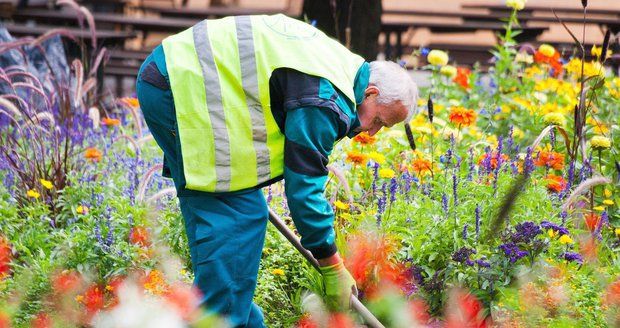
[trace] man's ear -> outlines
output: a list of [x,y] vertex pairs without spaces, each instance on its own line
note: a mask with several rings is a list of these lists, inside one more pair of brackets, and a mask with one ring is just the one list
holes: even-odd
[[370,97],[368,96],[373,95],[378,96],[379,94],[379,90],[376,86],[372,85],[369,85],[365,90],[365,98]]

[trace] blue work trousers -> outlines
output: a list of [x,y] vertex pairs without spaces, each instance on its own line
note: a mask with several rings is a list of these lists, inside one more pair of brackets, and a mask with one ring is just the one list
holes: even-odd
[[[178,197],[188,239],[193,270],[195,277],[194,283],[203,293],[203,306],[209,311],[214,311],[226,317],[233,327],[264,327],[262,310],[252,301],[257,280],[258,269],[263,246],[268,218],[267,205],[260,188],[247,191],[231,194],[219,194],[195,192],[190,193],[180,192]],[[158,47],[144,62],[138,74],[136,92],[145,120],[154,138],[163,151],[165,158],[165,169],[173,179],[178,192],[184,183],[181,152],[172,93],[169,87],[169,81],[162,49]],[[157,66],[158,72],[152,70]]]

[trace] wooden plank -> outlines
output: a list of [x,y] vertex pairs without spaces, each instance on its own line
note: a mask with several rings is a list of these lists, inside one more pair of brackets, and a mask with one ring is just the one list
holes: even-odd
[[149,7],[150,10],[155,10],[165,17],[175,17],[199,19],[213,18],[217,18],[229,16],[246,15],[269,15],[281,13],[287,14],[285,8],[280,9],[272,8],[274,9],[239,7],[220,7],[198,8],[169,8]]
[[[6,23],[2,25],[14,36],[39,36],[51,30],[60,28],[67,31],[77,38],[88,39],[92,39],[92,34],[88,29],[70,28],[51,26],[38,25],[34,26],[10,23]],[[137,36],[137,32],[127,31],[96,30],[96,37],[100,40],[106,40],[110,42],[121,42]]]
[[[551,7],[558,13],[565,13],[574,14],[583,13],[583,8],[579,7],[556,7],[540,5],[530,4],[528,3],[520,12],[524,13],[541,12],[547,12],[551,13]],[[464,3],[461,8],[468,9],[487,9],[496,12],[511,12],[512,8],[507,7],[505,4],[489,3]],[[610,15],[620,15],[620,9],[587,8],[587,13],[593,14]],[[575,3],[579,3],[576,0]]]

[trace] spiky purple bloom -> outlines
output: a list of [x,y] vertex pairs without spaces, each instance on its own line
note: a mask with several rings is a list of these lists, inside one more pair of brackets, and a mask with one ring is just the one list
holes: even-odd
[[94,230],[95,236],[98,242],[100,247],[104,250],[107,250],[107,246],[104,240],[103,239],[101,232],[101,229],[98,221],[95,225]]
[[555,128],[552,128],[549,133],[550,143],[552,148],[555,148],[556,141]]
[[452,186],[453,194],[453,198],[454,206],[456,207],[458,204],[458,197],[457,192],[458,182],[457,177],[455,173],[453,173],[452,178],[452,182],[453,182]]
[[268,194],[266,199],[266,203],[269,204],[271,203],[273,197],[273,193],[271,185],[269,185],[268,188]]
[[510,262],[513,263],[529,254],[529,252],[522,250],[514,243],[510,242],[511,243],[506,243],[499,246],[499,249],[503,251],[505,255],[509,258]]
[[448,198],[446,194],[442,194],[442,208],[445,214],[447,215],[448,213]]
[[468,236],[468,224],[464,224],[462,232],[462,238],[466,240]]
[[607,225],[609,222],[608,216],[608,212],[607,211],[603,211],[600,216],[600,219],[599,219],[595,228],[594,235],[600,240],[602,239],[602,235],[601,233],[603,226]]
[[372,188],[372,192],[373,196],[375,194],[377,185],[376,185],[378,178],[378,171],[379,165],[378,163],[374,163],[373,166],[373,175]]
[[470,258],[471,255],[476,254],[476,250],[471,248],[463,247],[462,247],[456,251],[452,256],[452,260],[469,266],[473,266],[475,264],[474,263]]
[[485,151],[485,155],[483,159],[480,164],[481,175],[486,175],[491,172],[492,172],[492,155],[491,148],[486,146]]
[[390,203],[394,202],[396,199],[396,195],[398,187],[398,184],[396,178],[391,178],[390,183],[389,189],[390,195]]
[[387,199],[387,184],[385,183],[382,184],[381,193],[382,193],[381,197],[378,198],[378,213],[379,215],[383,213],[385,210]]
[[568,215],[567,211],[561,211],[560,213],[560,217],[562,220],[562,226],[564,226],[566,222],[566,220],[568,216]]
[[523,174],[526,175],[530,175],[532,171],[533,173],[534,167],[535,169],[534,162],[532,156],[532,149],[531,147],[527,147],[526,154],[526,156],[524,160],[524,165]]
[[114,229],[111,223],[111,220],[109,216],[108,216],[106,220],[107,233],[105,243],[106,247],[109,248],[111,247],[114,241],[114,237],[113,232],[114,234]]
[[474,157],[473,148],[469,148],[468,152],[469,154],[469,167],[467,177],[467,181],[472,181],[475,167]]
[[480,207],[478,204],[475,209],[475,222],[476,240],[480,239],[479,238],[480,230],[480,221],[481,217],[480,212]]
[[563,235],[568,235],[570,234],[568,229],[562,226],[559,226],[551,222],[547,221],[542,221],[540,225],[543,229],[547,230],[551,229],[558,233],[560,236]]
[[560,258],[570,262],[575,262],[581,264],[583,264],[583,258],[580,254],[573,252],[565,252],[560,255]]

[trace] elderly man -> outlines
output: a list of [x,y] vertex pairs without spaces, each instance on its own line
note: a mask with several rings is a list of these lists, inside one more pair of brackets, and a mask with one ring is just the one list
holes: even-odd
[[284,178],[286,195],[293,220],[301,236],[301,242],[320,263],[325,288],[324,299],[332,310],[348,308],[350,295],[355,289],[355,282],[344,266],[335,244],[332,209],[323,194],[328,172],[326,166],[335,141],[365,131],[374,136],[383,126],[390,127],[411,117],[415,109],[417,88],[404,69],[392,62],[366,62],[312,26],[282,15],[268,16],[242,16],[203,21],[189,29],[165,39],[142,64],[137,81],[137,94],[146,121],[156,141],[164,152],[164,175],[173,179],[184,219],[196,284],[204,295],[203,302],[206,307],[227,317],[234,327],[264,327],[263,316],[259,307],[252,302],[268,218],[268,210],[261,188]]

